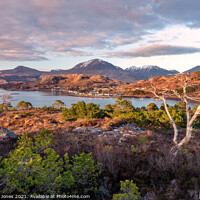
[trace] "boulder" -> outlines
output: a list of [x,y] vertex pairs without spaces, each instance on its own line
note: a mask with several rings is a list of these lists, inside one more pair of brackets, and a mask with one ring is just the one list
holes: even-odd
[[76,128],[72,131],[78,134],[83,134],[84,133],[86,128],[78,127]]
[[121,142],[125,142],[127,139],[125,137],[121,137],[119,140],[118,145],[121,145],[123,143]]
[[91,135],[97,135],[102,134],[102,130],[103,129],[99,128],[89,127],[91,128],[87,128],[87,130],[90,134]]
[[129,138],[136,137],[136,135],[128,134],[123,134],[124,139],[125,138]]
[[97,135],[102,133],[102,129],[101,128],[89,127],[84,128],[82,127],[78,127],[76,128],[72,131],[78,134],[84,134]]
[[17,135],[16,135],[11,131],[5,128],[1,128],[0,131],[0,141],[8,141],[10,139],[16,139],[17,137]]
[[158,199],[153,191],[151,192],[147,192],[147,193],[144,197],[140,197],[139,200],[158,200]]

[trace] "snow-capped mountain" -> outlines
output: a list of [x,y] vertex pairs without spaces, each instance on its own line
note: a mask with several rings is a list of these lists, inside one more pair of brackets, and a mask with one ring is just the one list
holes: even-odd
[[89,68],[98,70],[103,69],[118,69],[123,70],[122,68],[115,66],[108,62],[104,61],[100,59],[94,59],[84,62],[78,64],[74,67],[71,69],[87,68],[87,69]]
[[174,70],[167,70],[157,66],[149,65],[148,65],[141,67],[137,67],[133,66],[125,69],[125,71],[130,71],[128,72],[139,74],[137,75],[142,75],[146,77],[146,79],[158,76],[167,76],[173,74],[179,73],[178,71]]
[[64,70],[59,72],[55,72],[52,74],[77,74],[98,75],[103,75],[107,76],[111,79],[113,79],[126,82],[133,82],[150,78],[157,76],[167,75],[172,74],[178,73],[178,71],[174,70],[166,70],[157,66],[149,65],[142,67],[135,67],[135,66],[127,68],[125,70],[121,68],[103,60],[99,59],[94,59],[84,62],[82,62],[78,64],[72,68],[68,70]]
[[119,80],[120,81],[133,82],[139,80],[139,78],[136,74],[134,75],[117,66],[115,66],[112,64],[103,60],[97,59],[93,59],[91,60],[77,64],[76,66],[68,70],[67,71],[68,74],[78,74],[97,75],[103,75],[107,76],[111,79]]
[[100,64],[105,65],[109,63],[100,59],[94,59],[84,62],[80,63],[74,67],[87,67],[91,65],[93,65]]

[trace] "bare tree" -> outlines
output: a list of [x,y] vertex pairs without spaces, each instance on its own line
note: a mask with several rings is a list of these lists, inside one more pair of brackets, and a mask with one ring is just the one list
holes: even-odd
[[[174,76],[175,79],[177,79],[182,88],[182,92],[179,92],[175,89],[168,88],[164,87],[160,87],[158,90],[155,85],[152,81],[150,81],[150,85],[152,85],[148,88],[144,88],[148,91],[154,94],[156,98],[163,101],[165,110],[169,118],[174,130],[174,134],[173,141],[176,147],[172,148],[172,152],[176,154],[177,151],[184,145],[188,143],[192,135],[193,125],[194,122],[200,114],[200,106],[199,104],[195,112],[192,117],[189,108],[188,101],[189,99],[194,100],[198,100],[193,98],[192,98],[187,95],[187,88],[190,84],[190,75],[188,74],[179,74]],[[170,113],[167,105],[166,98],[170,96],[170,95],[174,94],[177,97],[183,102],[185,103],[187,121],[185,137],[180,141],[178,141],[178,130],[177,126]]]
[[0,96],[2,100],[1,108],[2,112],[5,108],[6,110],[10,107],[12,107],[9,101],[7,100],[12,98],[11,97],[11,96],[7,94],[2,95]]

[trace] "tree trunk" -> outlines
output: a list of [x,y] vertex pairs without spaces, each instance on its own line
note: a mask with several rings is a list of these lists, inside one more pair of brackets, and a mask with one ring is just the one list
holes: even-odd
[[194,122],[200,113],[200,104],[197,108],[197,109],[194,114],[190,121],[188,122],[186,130],[186,135],[177,145],[179,149],[184,145],[188,143],[192,135],[192,131],[193,129],[192,127]]
[[176,124],[172,118],[170,113],[169,112],[166,101],[163,97],[164,106],[168,116],[173,126],[174,130],[174,136],[173,141],[175,144],[176,146],[177,144],[178,130]]

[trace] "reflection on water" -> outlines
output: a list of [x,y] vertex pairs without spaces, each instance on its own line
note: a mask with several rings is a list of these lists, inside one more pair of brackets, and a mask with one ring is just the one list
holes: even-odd
[[[11,102],[12,106],[16,106],[18,102],[22,100],[26,101],[31,102],[34,107],[43,107],[44,105],[49,106],[51,106],[54,102],[54,101],[58,99],[62,101],[66,104],[66,107],[70,107],[72,103],[76,103],[79,101],[84,101],[88,103],[92,102],[96,104],[99,104],[102,109],[106,105],[115,103],[115,98],[96,98],[80,97],[68,96],[64,96],[58,93],[47,92],[41,91],[10,91],[0,90],[0,95],[7,94],[9,94],[12,98],[8,100]],[[138,107],[146,106],[150,103],[154,103],[159,107],[161,106],[162,102],[163,101],[159,101],[149,98],[130,98],[131,102],[132,100],[133,106]],[[180,101],[174,100],[167,100],[168,105],[173,105]],[[190,102],[190,107],[193,107],[196,103]]]

